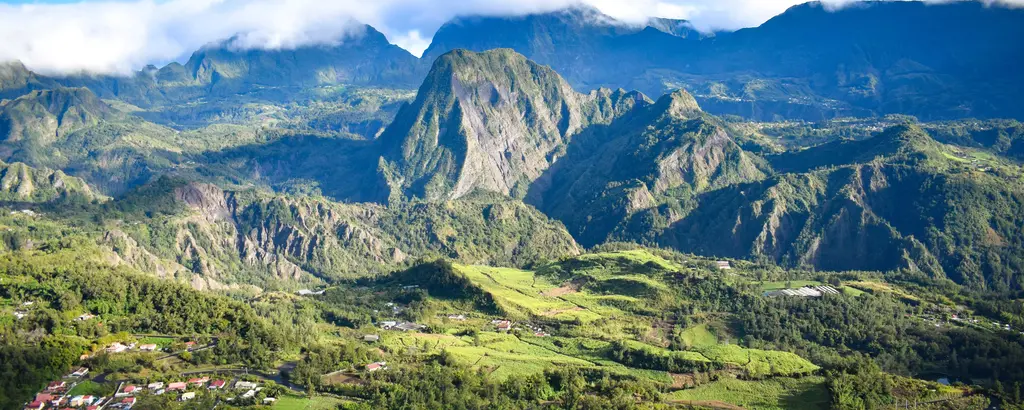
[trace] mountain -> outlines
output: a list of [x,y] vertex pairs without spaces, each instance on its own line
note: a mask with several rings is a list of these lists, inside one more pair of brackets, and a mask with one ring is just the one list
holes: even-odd
[[16,202],[46,202],[77,195],[87,200],[99,198],[85,182],[78,178],[69,176],[60,171],[33,168],[21,163],[5,163],[0,160],[0,200]]
[[23,162],[31,166],[58,169],[82,178],[104,193],[117,193],[147,181],[154,173],[168,169],[182,148],[175,140],[176,135],[174,131],[144,121],[111,107],[88,89],[56,87],[52,89],[32,91],[15,99],[0,103],[0,161]]
[[[638,230],[627,226],[631,217],[644,211],[670,203],[676,205],[701,193],[731,184],[759,180],[771,172],[767,163],[756,155],[744,151],[734,138],[734,132],[721,121],[703,112],[692,96],[684,91],[678,91],[660,98],[658,102],[637,107],[631,112],[618,118],[606,127],[593,127],[582,134],[569,145],[566,155],[532,186],[527,200],[549,215],[564,222],[577,239],[585,246],[592,246],[608,240],[613,231]],[[645,226],[637,232],[617,234],[634,238],[641,237],[645,231],[656,230],[658,226]]]
[[605,123],[631,107],[639,97],[620,91],[599,90],[588,94],[577,93],[552,69],[533,62],[511,50],[503,49],[478,53],[462,50],[447,53],[436,61],[413,102],[403,107],[379,139],[382,151],[381,171],[392,190],[392,197],[410,197],[438,200],[460,198],[479,189],[522,198],[530,183],[558,158],[573,136],[589,125]]
[[118,211],[103,218],[130,220],[138,223],[107,225],[103,243],[109,243],[127,264],[187,281],[197,288],[226,289],[230,286],[255,285],[264,289],[357,278],[382,274],[421,258],[444,257],[468,263],[492,263],[517,266],[581,252],[578,246],[562,225],[549,219],[532,207],[497,195],[481,194],[439,204],[400,204],[387,207],[375,204],[342,204],[318,197],[277,195],[255,190],[226,191],[213,185],[163,177],[115,200],[108,208]]
[[390,44],[385,36],[371,26],[363,25],[341,40],[338,44],[305,46],[289,49],[252,49],[240,50],[234,44],[236,39],[205,47],[194,53],[182,67],[169,65],[154,73],[158,81],[191,81],[208,87],[215,92],[235,92],[256,86],[299,87],[340,84],[371,85],[385,85],[391,87],[412,87],[419,81],[421,74],[417,72],[419,65],[416,58],[400,47]]
[[661,83],[653,84],[642,76],[650,69],[671,61],[681,61],[688,48],[700,37],[681,20],[653,19],[649,26],[628,24],[616,20],[591,7],[577,6],[553,12],[510,17],[467,16],[457,18],[443,25],[435,35],[423,58],[431,62],[450,50],[465,49],[479,52],[499,48],[511,48],[537,63],[550,66],[578,90],[585,92],[603,87],[635,89],[657,96],[666,89]]
[[122,100],[138,107],[151,108],[193,103],[201,99],[226,99],[238,102],[244,98],[275,102],[299,98],[306,89],[327,85],[378,86],[393,88],[414,88],[422,79],[428,66],[405,50],[390,43],[384,35],[369,25],[354,24],[353,29],[333,43],[271,49],[241,47],[239,36],[207,45],[194,52],[184,64],[173,62],[163,67],[148,66],[131,76],[82,74],[70,74],[46,80],[64,87],[87,87],[102,98]]
[[48,89],[56,86],[52,80],[34,73],[29,70],[20,62],[0,62],[0,100],[18,97],[30,91],[37,90]]
[[772,260],[790,266],[805,266],[823,270],[898,270],[917,271],[977,288],[1019,289],[1024,283],[1014,270],[1023,263],[1017,251],[1024,241],[1021,217],[1024,189],[1016,176],[975,168],[935,141],[916,125],[896,126],[866,141],[830,143],[794,154],[784,154],[771,160],[777,169],[790,171],[757,182],[737,184],[701,195],[696,206],[656,239],[663,245],[697,253]]
[[735,114],[756,119],[795,118],[815,121],[838,116],[868,116],[896,113],[915,115],[923,119],[975,117],[1003,117],[1024,118],[1024,112],[1013,101],[1024,89],[1024,82],[1015,74],[1024,58],[1021,48],[1007,46],[1005,40],[1024,36],[1024,10],[968,1],[933,4],[917,2],[867,2],[850,4],[836,10],[816,2],[796,6],[758,27],[704,36],[692,31],[684,22],[654,19],[645,28],[620,22],[593,9],[580,8],[516,17],[460,17],[440,28],[424,58],[434,58],[449,50],[462,48],[479,51],[495,48],[511,48],[566,75],[567,80],[582,92],[599,87],[637,89],[654,96],[674,88],[686,88],[713,114]]

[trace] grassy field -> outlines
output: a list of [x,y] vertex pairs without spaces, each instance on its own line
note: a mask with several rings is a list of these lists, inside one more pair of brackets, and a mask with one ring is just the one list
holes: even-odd
[[176,341],[172,338],[166,337],[145,337],[139,341],[139,344],[156,344],[160,349],[167,348]]
[[273,406],[274,409],[283,410],[330,410],[337,409],[344,401],[336,398],[324,396],[304,397],[288,395],[278,397],[277,401]]
[[798,379],[788,378],[775,378],[757,381],[744,381],[731,378],[727,378],[691,389],[677,391],[669,394],[666,400],[675,401],[694,401],[699,402],[718,401],[741,406],[747,409],[767,410],[786,409],[828,409],[829,399],[823,376],[812,376]]
[[901,298],[913,301],[919,301],[919,298],[901,289],[888,284],[880,282],[862,281],[858,281],[854,282],[845,283],[849,286],[864,291],[868,291],[878,293],[889,293]]
[[579,260],[588,261],[616,260],[623,265],[641,265],[649,263],[655,264],[664,270],[674,271],[683,269],[683,267],[645,250],[639,249],[634,250],[629,250],[613,252],[602,252],[582,255],[578,257]]
[[736,345],[726,345],[719,344],[701,347],[693,349],[712,361],[728,363],[745,368],[752,376],[761,377],[775,375],[787,376],[810,373],[818,369],[819,367],[795,354],[781,351],[770,351],[755,349],[749,349]]
[[84,395],[103,396],[112,393],[113,389],[105,387],[104,386],[92,381],[86,380],[75,385],[75,387],[70,390],[68,394],[71,396]]
[[513,335],[489,332],[480,332],[476,338],[466,336],[462,337],[444,334],[429,334],[395,333],[384,335],[383,342],[384,349],[391,352],[405,352],[410,354],[433,355],[446,351],[450,358],[462,364],[485,370],[495,377],[501,379],[513,374],[523,374],[538,373],[557,366],[569,365],[576,366],[593,366],[592,362],[553,351],[538,344],[533,344],[522,341]]
[[514,269],[477,266],[456,265],[456,268],[466,275],[472,282],[494,297],[495,301],[503,311],[508,312],[511,318],[522,320],[531,317],[540,317],[551,318],[562,321],[573,321],[588,322],[600,319],[603,315],[558,297],[544,295],[559,287],[543,278],[536,275],[532,272]]
[[708,328],[708,324],[700,324],[702,325],[693,326],[684,330],[681,335],[684,345],[690,348],[709,346],[713,346],[718,344],[718,339]]

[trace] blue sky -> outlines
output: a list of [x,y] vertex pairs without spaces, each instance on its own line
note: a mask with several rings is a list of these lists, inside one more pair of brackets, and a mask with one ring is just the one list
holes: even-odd
[[[0,61],[19,60],[34,70],[46,73],[69,72],[129,73],[148,64],[161,64],[186,57],[193,51],[208,43],[240,35],[242,47],[285,48],[342,41],[357,31],[355,22],[370,24],[385,34],[391,41],[418,56],[428,46],[432,35],[444,22],[456,16],[473,14],[512,15],[549,11],[582,2],[597,8],[625,24],[641,24],[651,17],[688,18],[698,29],[735,29],[758,25],[802,0],[383,0],[0,0]],[[839,7],[850,0],[826,0],[831,7]],[[1024,0],[1003,0],[1022,4]]]

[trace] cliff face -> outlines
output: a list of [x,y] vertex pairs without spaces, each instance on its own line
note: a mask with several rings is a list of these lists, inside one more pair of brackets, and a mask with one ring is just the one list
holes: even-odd
[[392,197],[414,197],[432,200],[457,199],[479,189],[517,197],[524,195],[528,185],[555,161],[571,138],[587,125],[606,123],[629,108],[637,101],[634,95],[604,90],[585,95],[577,93],[556,73],[548,67],[541,66],[510,50],[496,50],[480,53],[459,50],[444,55],[437,60],[413,103],[402,108],[395,120],[381,136],[383,156],[380,168],[392,189]]

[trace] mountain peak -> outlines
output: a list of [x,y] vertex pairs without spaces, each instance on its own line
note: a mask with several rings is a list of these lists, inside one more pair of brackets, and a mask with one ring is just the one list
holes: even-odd
[[657,105],[661,107],[671,115],[680,118],[689,118],[701,113],[702,111],[695,98],[689,93],[683,89],[679,89],[671,93],[665,95],[659,99]]

